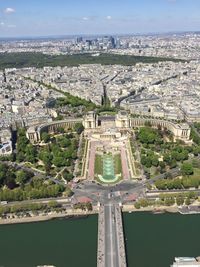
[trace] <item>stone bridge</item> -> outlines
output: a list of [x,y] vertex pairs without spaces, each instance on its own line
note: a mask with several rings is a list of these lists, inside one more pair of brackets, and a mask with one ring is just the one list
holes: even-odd
[[126,254],[125,249],[124,238],[122,218],[121,209],[119,204],[114,204],[110,203],[104,205],[100,207],[99,215],[98,230],[98,242],[97,263],[97,267],[127,267],[126,260]]

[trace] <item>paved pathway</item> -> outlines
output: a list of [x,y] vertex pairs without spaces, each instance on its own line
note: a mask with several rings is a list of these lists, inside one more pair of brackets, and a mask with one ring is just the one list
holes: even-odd
[[130,176],[128,164],[126,152],[126,150],[122,145],[121,148],[121,155],[122,171],[124,180],[126,180],[130,179]]
[[95,157],[96,149],[95,142],[91,141],[91,145],[89,155],[89,159],[88,174],[88,178],[89,180],[93,180],[94,179],[95,165]]

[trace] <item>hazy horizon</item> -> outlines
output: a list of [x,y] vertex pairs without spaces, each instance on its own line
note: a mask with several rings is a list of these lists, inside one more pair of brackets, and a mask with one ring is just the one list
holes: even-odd
[[165,31],[167,32],[157,32],[137,33],[132,33],[116,34],[111,33],[99,34],[64,34],[58,35],[54,34],[50,35],[46,35],[24,36],[19,36],[13,37],[9,36],[1,37],[0,35],[0,40],[24,40],[51,39],[70,39],[78,37],[82,37],[85,39],[95,38],[107,36],[119,37],[146,36],[168,36],[175,35],[194,34],[200,34],[200,31],[179,31],[169,32]]

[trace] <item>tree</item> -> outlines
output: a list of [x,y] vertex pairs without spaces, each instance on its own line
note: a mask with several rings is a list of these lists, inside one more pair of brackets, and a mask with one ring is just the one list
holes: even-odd
[[152,185],[148,183],[147,182],[146,186],[148,190],[151,190],[152,189]]
[[66,160],[61,156],[55,156],[53,159],[52,163],[57,167],[60,167],[65,166],[66,162]]
[[22,129],[18,129],[17,138],[17,149],[18,151],[22,151],[24,152],[26,148],[26,146],[29,142],[29,141],[26,136],[26,132],[25,129],[21,128]]
[[67,181],[69,182],[70,181],[73,179],[73,174],[68,172],[69,171],[65,171],[63,174],[63,178]]
[[50,140],[50,135],[48,133],[44,132],[43,132],[41,136],[41,139],[46,143],[48,143]]
[[56,132],[59,133],[63,134],[65,131],[66,130],[62,127],[58,127]]
[[193,151],[194,155],[197,156],[200,154],[200,146],[198,146],[194,148]]
[[152,164],[152,162],[150,158],[148,157],[147,156],[145,165],[147,168],[151,168]]
[[166,198],[165,201],[165,205],[167,206],[171,206],[175,204],[175,199],[172,197],[168,198]]
[[179,196],[176,198],[176,202],[178,206],[180,206],[184,204],[184,197],[183,196]]
[[157,156],[153,156],[152,159],[152,165],[156,167],[159,165],[159,161]]
[[177,178],[173,180],[173,188],[176,189],[182,189],[182,186],[181,179]]
[[191,201],[189,197],[185,200],[185,203],[187,206],[191,204]]
[[192,164],[190,163],[184,162],[186,163],[183,163],[181,167],[181,171],[182,175],[188,175],[186,176],[192,175],[194,171],[193,168]]
[[48,203],[48,207],[52,209],[53,208],[54,209],[59,206],[58,202],[54,201],[49,201]]
[[139,202],[135,202],[134,206],[136,209],[140,209],[140,203]]
[[30,177],[25,171],[21,170],[20,170],[16,172],[16,183],[22,185],[26,183],[26,182]]
[[0,163],[0,186],[4,185],[5,183],[6,178],[8,173],[9,173],[7,169],[7,166],[4,164]]
[[74,130],[78,133],[76,134],[81,134],[83,132],[84,128],[82,124],[83,123],[76,123],[74,127]]
[[171,159],[171,158],[170,154],[164,154],[163,161],[167,163],[168,165],[170,163]]
[[149,127],[145,127],[141,128],[138,134],[138,139],[139,139],[141,143],[152,144],[158,139],[158,134],[155,129],[153,129]]
[[177,163],[175,159],[174,159],[170,161],[169,165],[171,169],[176,167],[177,165]]
[[155,182],[155,186],[158,188],[156,189],[163,190],[167,189],[167,184],[166,180],[162,179],[160,179]]
[[162,160],[161,162],[160,160],[159,165],[162,170],[165,169],[165,165],[166,166],[164,162]]
[[25,154],[21,151],[22,152],[18,152],[16,156],[17,163],[18,162],[23,162],[25,159]]
[[16,186],[16,180],[15,182],[16,177],[15,173],[13,171],[9,170],[8,170],[6,174],[6,177],[4,182],[6,186],[10,189],[14,189]]
[[51,169],[52,161],[53,157],[51,153],[47,151],[42,151],[44,150],[40,151],[39,156],[39,157],[43,162],[44,163],[46,172],[49,173],[50,169]]
[[43,162],[45,165],[49,163],[51,163],[51,162],[53,158],[52,154],[47,151],[41,150],[40,154],[39,152],[39,157]]
[[139,202],[141,207],[147,207],[148,205],[149,204],[147,199],[140,199],[140,201]]
[[36,162],[37,152],[36,146],[35,148],[32,144],[28,144],[30,145],[27,145],[26,150],[26,154],[25,159],[29,162],[34,163]]
[[150,156],[144,156],[144,154],[141,158],[141,164],[147,167],[148,168],[150,168],[152,165],[152,161]]
[[70,146],[71,144],[71,140],[67,138],[66,137],[65,135],[64,137],[60,137],[57,139],[57,143],[63,148],[66,148]]
[[92,203],[86,203],[86,206],[88,211],[92,211],[93,209]]

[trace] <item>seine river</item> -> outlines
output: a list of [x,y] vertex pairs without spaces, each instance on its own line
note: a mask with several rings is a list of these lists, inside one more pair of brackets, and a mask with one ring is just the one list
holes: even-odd
[[[38,265],[50,264],[59,267],[96,267],[97,235],[97,216],[89,216],[91,217],[80,219],[56,220],[45,222],[26,224],[0,226],[0,267],[34,267]],[[200,215],[195,215],[185,216],[177,214],[165,214],[155,215],[148,213],[133,213],[124,215],[124,224],[126,239],[128,262],[128,267],[169,267],[175,256],[200,256],[200,247],[199,243],[200,237]]]

